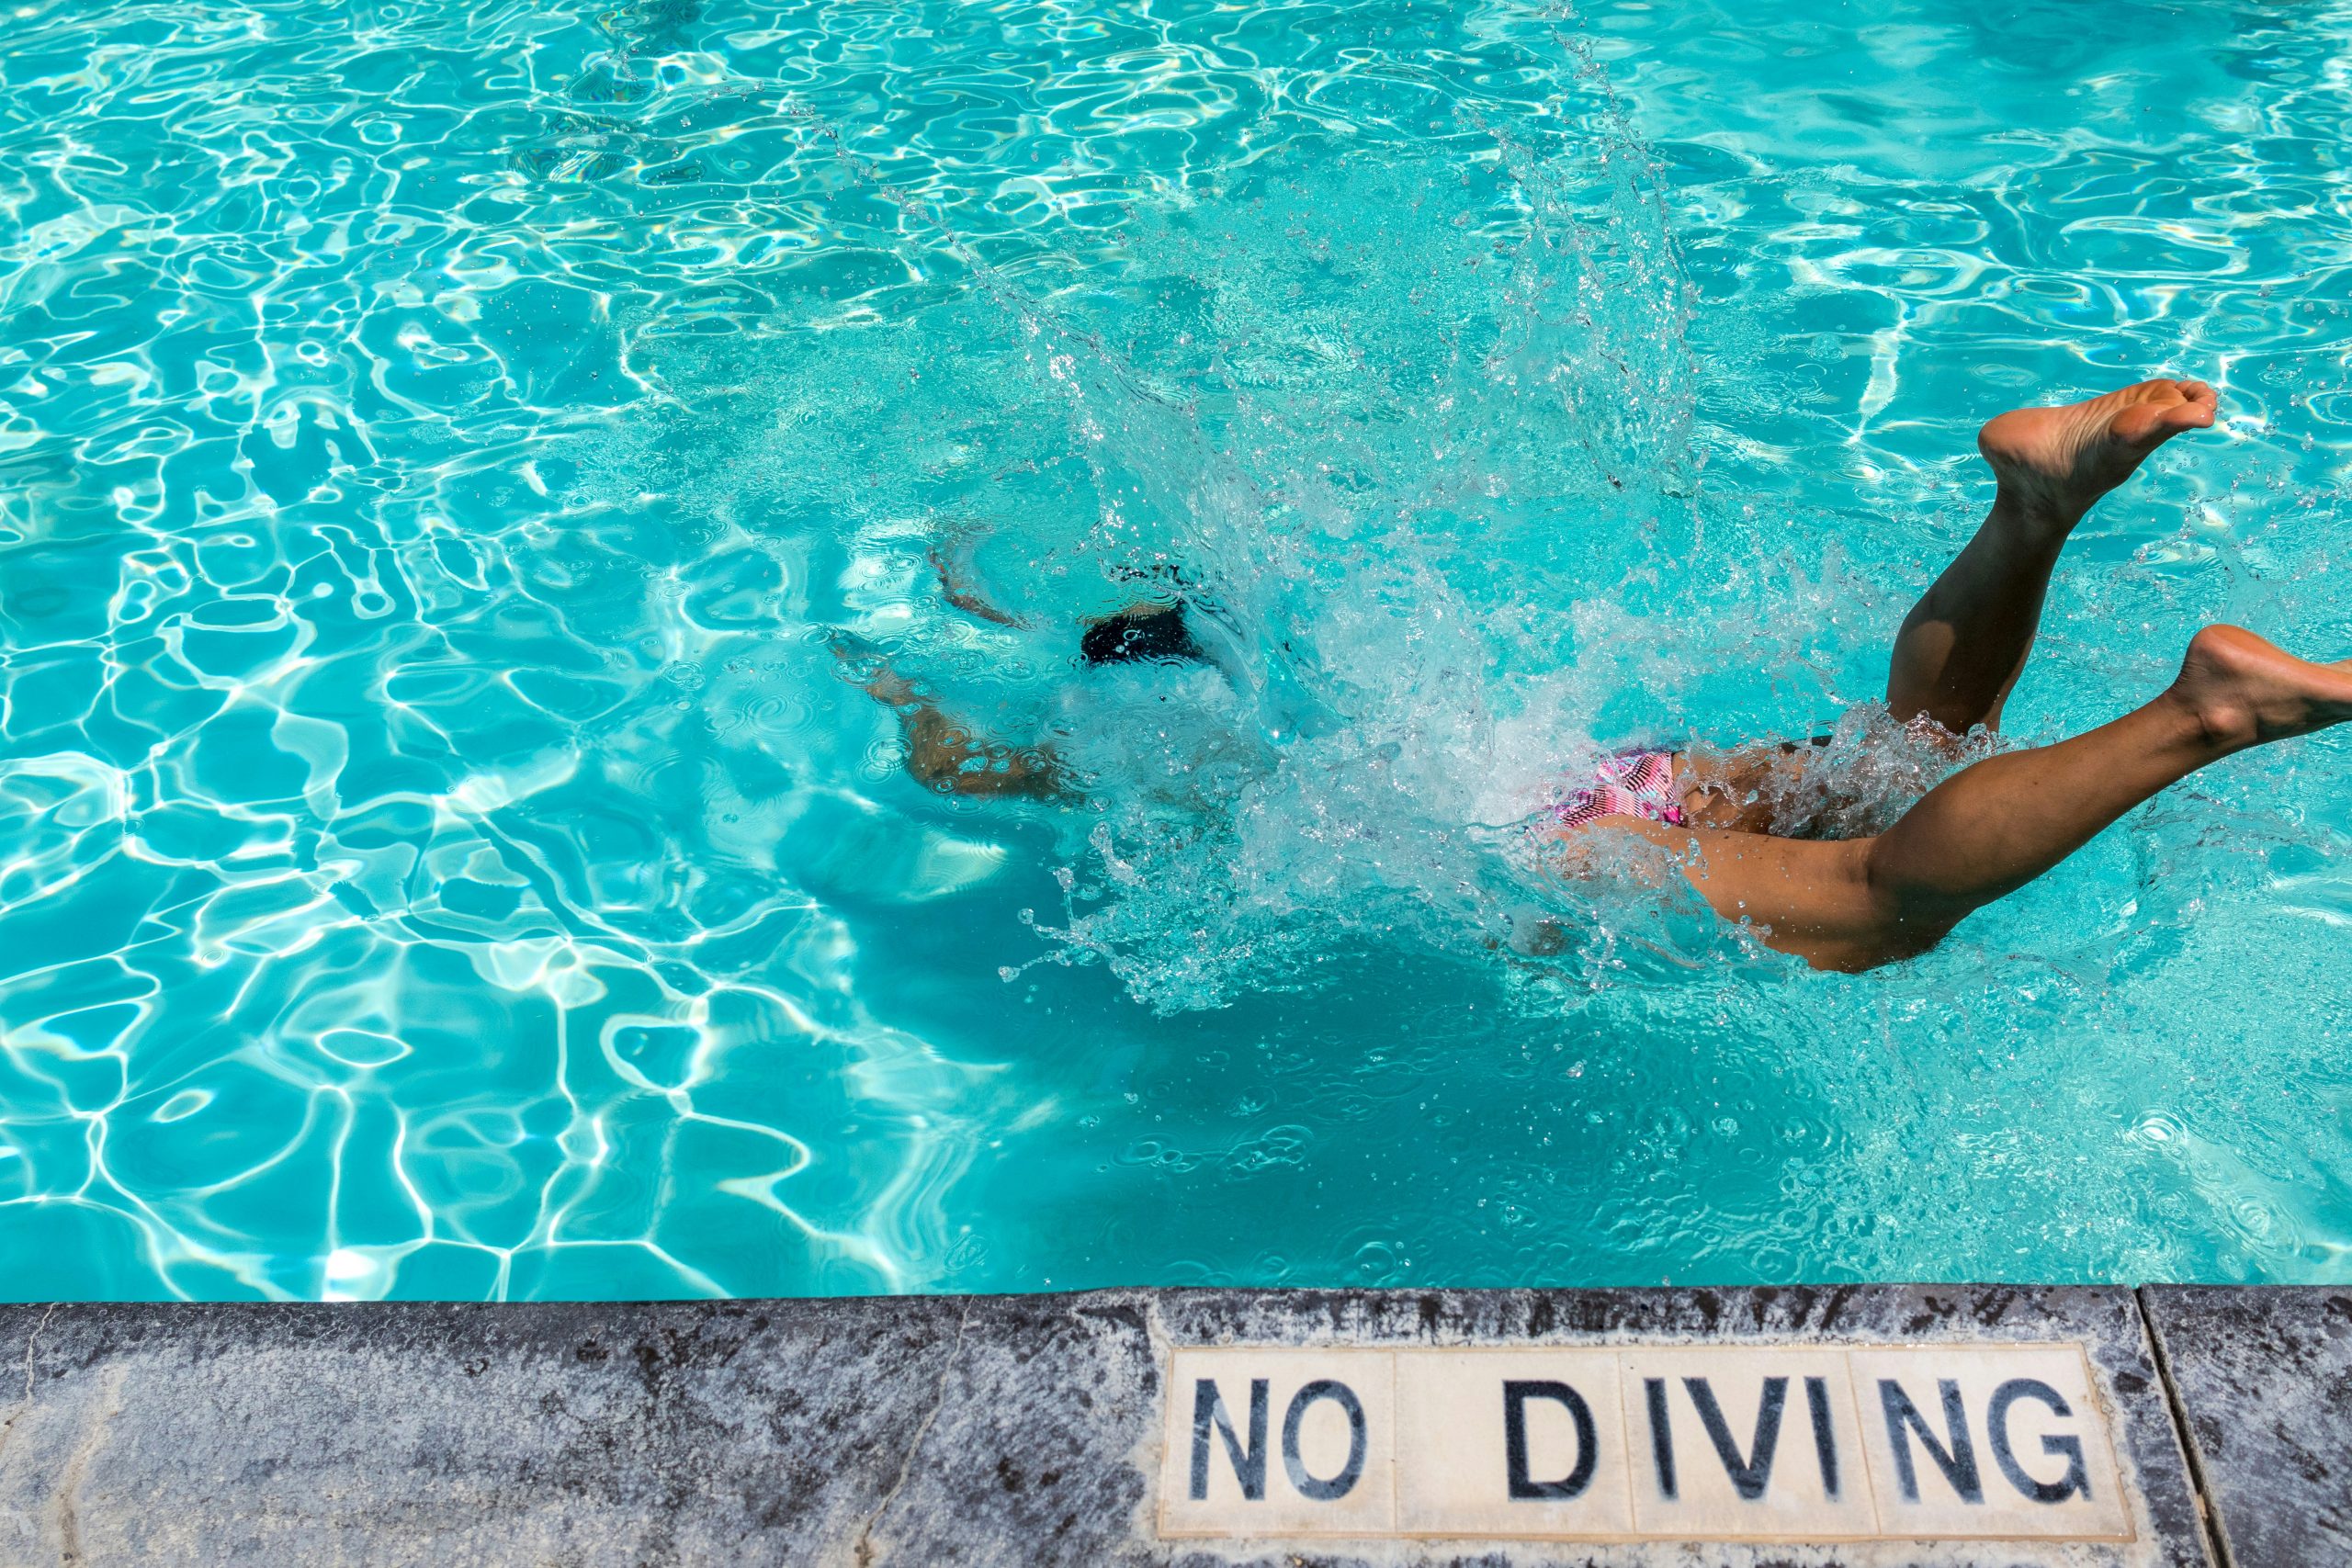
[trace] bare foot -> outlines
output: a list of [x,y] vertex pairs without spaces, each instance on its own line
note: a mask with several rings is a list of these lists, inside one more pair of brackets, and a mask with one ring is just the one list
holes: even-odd
[[2100,496],[2127,479],[2144,457],[2176,434],[2213,424],[2217,408],[2216,390],[2202,381],[2154,379],[2070,405],[2007,412],[1981,427],[1979,449],[1996,473],[2001,498],[2016,503],[2031,520],[2070,529]]
[[2169,694],[2188,706],[2210,741],[2228,750],[2310,733],[2352,718],[2352,660],[2323,665],[2300,660],[2248,631],[2230,626],[2212,626],[2196,634]]

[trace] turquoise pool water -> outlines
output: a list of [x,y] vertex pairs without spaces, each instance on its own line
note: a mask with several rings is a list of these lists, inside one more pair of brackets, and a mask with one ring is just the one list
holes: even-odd
[[[1893,626],[1982,508],[1970,433],[1999,408],[2177,372],[2224,388],[2224,428],[2168,450],[2077,536],[2010,724],[2028,739],[2083,728],[2157,688],[2197,624],[2229,617],[2311,653],[2349,654],[2352,6],[1886,4],[859,6],[30,1],[0,38],[0,1283],[6,1296],[585,1296],[1022,1289],[1128,1282],[1469,1284],[1956,1278],[2341,1280],[2352,1274],[2352,746],[2340,735],[2238,758],[2165,796],[1926,959],[1858,978],[1814,975],[1745,946],[1688,905],[1532,872],[1501,828],[1561,764],[1632,738],[1737,739],[1833,724],[1889,802],[1918,782],[1870,716]],[[937,800],[902,775],[896,724],[839,671],[840,633],[1009,738],[1072,730],[1101,783],[1082,810]],[[1117,602],[1113,570],[1163,559],[1213,584],[1266,694],[1075,676],[1072,621]],[[946,605],[924,557],[945,547],[1038,630],[1008,630]],[[1575,933],[1567,953],[1534,963],[1495,939],[1538,909]]]

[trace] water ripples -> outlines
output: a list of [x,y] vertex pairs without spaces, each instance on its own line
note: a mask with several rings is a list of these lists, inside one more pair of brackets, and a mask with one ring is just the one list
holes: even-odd
[[[2020,716],[2036,734],[2087,723],[2157,676],[2190,620],[2226,615],[2312,644],[2352,640],[2330,573],[2350,538],[2338,497],[2347,434],[2345,9],[2237,5],[2142,15],[2094,51],[2059,6],[2010,18],[1923,3],[1860,28],[1753,6],[1036,6],[288,3],[20,5],[0,67],[0,1247],[27,1296],[662,1295],[1223,1280],[1388,1283],[2007,1274],[2330,1277],[2342,1269],[2342,964],[2310,945],[2346,911],[2341,743],[2232,767],[2145,817],[1927,965],[1862,982],[1790,975],[1679,914],[1579,907],[1605,927],[1580,964],[1533,970],[1488,943],[1508,898],[1477,827],[1565,754],[1635,728],[1728,738],[1803,728],[1873,694],[1887,628],[1968,525],[1968,432],[1994,404],[2171,367],[2226,384],[2230,431],[2085,537]],[[1004,731],[1057,723],[1066,646],[945,613],[925,556],[956,538],[1007,604],[1046,626],[1113,606],[1104,566],[1160,558],[1214,572],[1280,706],[1339,705],[1350,724],[1287,737],[1265,791],[1242,756],[1214,775],[1240,836],[1167,839],[1165,721],[1102,767],[1132,787],[1080,824],[921,796],[888,717],[837,677],[827,631],[850,626]]]

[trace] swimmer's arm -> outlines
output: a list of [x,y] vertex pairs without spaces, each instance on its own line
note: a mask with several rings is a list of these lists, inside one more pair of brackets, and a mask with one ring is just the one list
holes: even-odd
[[1037,800],[1065,800],[1075,797],[1060,759],[1049,746],[1013,747],[984,739],[927,703],[897,705],[908,748],[907,771],[920,783],[936,791],[983,798],[1024,798]]
[[982,797],[1065,800],[1076,797],[1059,757],[1050,746],[1012,747],[984,739],[938,708],[911,682],[854,637],[836,633],[831,645],[844,674],[899,716],[907,747],[909,774],[933,791]]
[[970,544],[963,544],[950,553],[948,547],[933,546],[926,555],[939,581],[943,596],[955,607],[981,619],[1010,627],[1023,628],[1027,622],[992,604],[980,592],[971,579]]

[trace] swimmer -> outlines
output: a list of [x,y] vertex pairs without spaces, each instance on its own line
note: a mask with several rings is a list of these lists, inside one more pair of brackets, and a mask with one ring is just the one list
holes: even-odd
[[[2177,677],[2151,701],[2101,727],[2052,745],[1987,757],[1947,777],[1883,832],[1837,840],[1776,833],[1758,784],[1801,764],[1802,746],[1761,746],[1722,754],[1653,750],[1613,756],[1539,823],[1572,866],[1608,835],[1634,835],[1658,846],[1719,916],[1750,921],[1762,942],[1821,969],[1858,972],[1928,953],[1970,914],[2046,873],[2124,814],[2199,769],[2245,749],[2311,733],[2352,717],[2352,662],[2309,663],[2236,626],[2209,626],[2191,637]],[[2066,406],[2010,411],[1983,426],[1977,442],[1997,484],[1988,517],[1902,623],[1892,651],[1886,702],[1898,722],[1930,725],[1956,740],[1979,726],[1994,730],[2029,658],[2052,572],[2069,535],[2093,505],[2171,436],[2214,423],[2217,394],[2201,381],[2156,379]],[[938,787],[976,795],[1057,795],[1069,787],[1050,751],[997,749],[953,725],[886,670],[866,689],[901,712],[915,774]],[[1087,644],[1111,657],[1187,657],[1181,600],[1138,606],[1087,629]]]
[[[937,707],[922,690],[882,660],[863,654],[852,638],[837,636],[832,643],[836,655],[869,694],[895,710],[900,717],[908,773],[931,790],[984,798],[1071,799],[1078,795],[1063,760],[1050,744],[1015,746],[991,740]],[[1080,658],[1090,668],[1128,663],[1214,663],[1211,655],[1194,639],[1181,597],[1182,584],[1175,572],[1164,569],[1123,571],[1125,581],[1153,583],[1156,594],[1081,626]],[[947,603],[980,619],[1016,629],[1030,624],[991,603],[972,581],[968,555],[935,548],[928,556]]]

